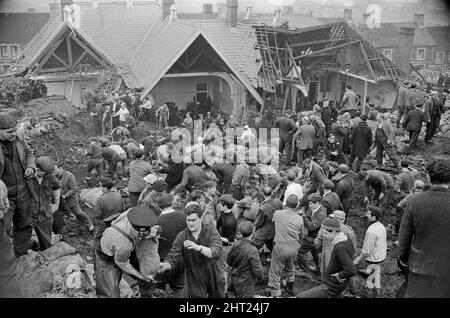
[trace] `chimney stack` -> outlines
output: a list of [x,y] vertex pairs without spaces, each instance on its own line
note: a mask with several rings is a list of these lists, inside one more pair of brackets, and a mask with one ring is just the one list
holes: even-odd
[[247,5],[246,15],[244,19],[245,20],[249,20],[252,14],[252,7],[250,4],[248,7]]
[[177,9],[175,5],[176,4],[172,4],[169,9],[170,10],[169,21],[171,22],[177,20],[178,16],[177,18]]
[[351,23],[353,22],[352,15],[352,8],[344,8],[344,18],[346,21],[347,22]]
[[213,4],[211,3],[203,3],[203,8],[202,12],[205,18],[211,18],[213,13]]
[[27,13],[37,13],[38,12],[37,8],[32,7],[28,7],[30,8],[27,8]]
[[363,13],[362,19],[362,23],[360,25],[361,27],[366,28],[367,28],[367,19],[369,18],[370,14],[371,13]]
[[413,20],[414,24],[418,27],[423,27],[424,25],[424,14],[420,13],[415,13],[413,16]]
[[62,21],[64,21],[64,8],[66,5],[69,6],[73,4],[73,0],[60,0],[61,8],[61,13]]
[[292,5],[285,5],[287,6],[283,6],[283,10],[284,14],[293,14],[294,12],[294,6]]
[[164,21],[168,16],[170,16],[170,7],[176,2],[173,0],[162,0],[162,17]]
[[49,3],[50,18],[52,18],[56,15],[57,15],[60,9],[60,4],[58,3]]
[[237,26],[238,16],[238,0],[226,0],[226,12],[227,20],[231,28],[232,27],[233,28]]
[[409,74],[409,68],[410,70],[409,62],[410,64],[411,51],[413,47],[413,41],[415,32],[415,28],[409,27],[400,27],[399,31],[398,40],[398,46],[396,54],[394,56],[394,62],[407,74]]

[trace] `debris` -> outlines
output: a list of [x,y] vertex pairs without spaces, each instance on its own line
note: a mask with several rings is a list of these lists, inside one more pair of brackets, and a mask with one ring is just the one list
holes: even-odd
[[43,257],[45,261],[50,262],[52,262],[57,259],[70,255],[76,254],[76,249],[68,244],[64,242],[60,241],[44,251],[40,253]]
[[102,188],[98,187],[99,188],[84,189],[80,191],[79,197],[81,201],[85,203],[88,207],[93,208],[95,208],[96,201],[98,197],[100,197],[103,193]]

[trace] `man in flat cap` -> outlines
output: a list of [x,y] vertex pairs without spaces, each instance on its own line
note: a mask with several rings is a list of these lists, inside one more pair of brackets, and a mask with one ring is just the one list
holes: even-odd
[[32,229],[31,224],[31,211],[29,208],[29,192],[26,180],[34,175],[36,171],[35,159],[31,149],[24,141],[19,139],[16,135],[17,120],[6,114],[0,114],[0,177],[7,187],[8,197],[10,207],[6,212],[4,216],[5,228],[7,233],[11,233],[11,220],[14,224],[13,235],[15,256],[26,255],[29,247]]
[[[139,270],[131,264],[133,251],[141,242],[151,238],[152,227],[157,224],[157,217],[149,208],[142,206],[138,206],[130,209],[122,213],[103,234],[99,245],[96,249],[95,269],[96,285],[96,293],[98,297],[105,298],[120,298],[120,292],[119,285],[123,271],[133,277],[137,278],[140,289],[145,283],[149,283],[153,281],[153,276]],[[158,259],[158,264],[155,264],[156,268],[155,273],[159,264],[159,256]],[[141,260],[142,255],[138,258]]]

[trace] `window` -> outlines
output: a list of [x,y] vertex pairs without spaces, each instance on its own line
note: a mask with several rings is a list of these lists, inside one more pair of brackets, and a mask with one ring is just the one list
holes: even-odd
[[7,58],[9,57],[9,53],[8,46],[4,45],[3,45],[1,46],[0,47],[0,56],[3,58]]
[[443,64],[445,55],[445,52],[437,52],[436,55],[436,64]]
[[205,102],[208,96],[207,84],[205,83],[197,83],[196,86],[196,100],[201,103]]
[[10,65],[5,64],[3,67],[4,67],[4,74],[7,74],[9,70]]
[[16,45],[12,45],[10,46],[11,50],[11,57],[16,57],[18,54],[18,46]]
[[383,55],[387,57],[388,59],[392,60],[392,49],[386,49],[384,50],[383,51]]
[[418,48],[417,51],[416,59],[419,60],[425,60],[425,56],[426,50],[425,48]]

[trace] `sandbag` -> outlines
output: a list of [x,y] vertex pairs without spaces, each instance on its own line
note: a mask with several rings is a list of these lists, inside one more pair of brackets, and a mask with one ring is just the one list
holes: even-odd
[[45,260],[42,254],[37,252],[31,251],[29,251],[27,255],[20,256],[17,260],[16,264],[17,272],[17,273],[19,277],[23,275],[27,272],[30,272],[37,269],[45,263]]
[[68,255],[72,255],[77,253],[77,250],[73,247],[66,243],[62,241],[60,241],[40,253],[44,258],[47,262],[52,262],[60,258]]
[[54,286],[54,275],[47,267],[42,267],[37,269],[25,272],[19,279],[21,285],[21,289],[23,293],[26,297],[38,297],[47,292],[51,291]]
[[93,188],[89,189],[85,189],[81,190],[79,196],[82,202],[84,202],[87,206],[91,208],[95,208],[96,201],[98,197],[100,197],[103,193],[102,188]]

